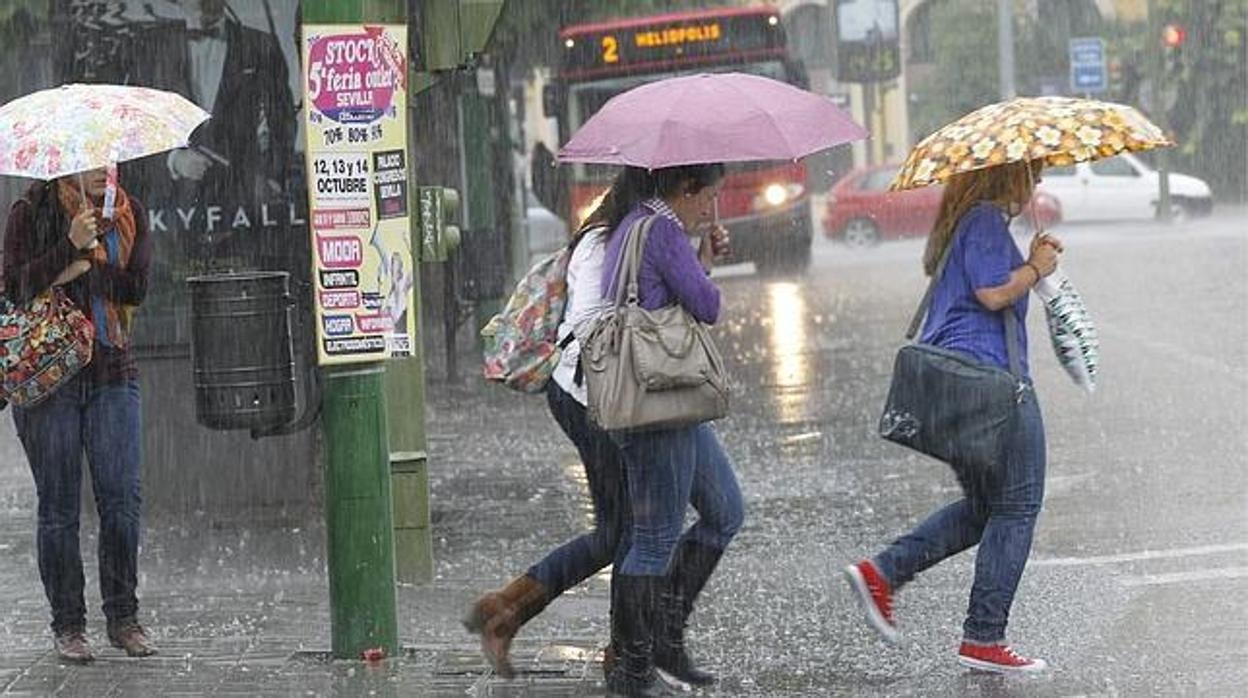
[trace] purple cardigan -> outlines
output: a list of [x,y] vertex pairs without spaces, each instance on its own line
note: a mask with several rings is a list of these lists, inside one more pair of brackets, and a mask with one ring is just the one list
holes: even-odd
[[[720,308],[720,292],[708,277],[688,239],[683,227],[678,221],[661,215],[651,227],[643,253],[639,276],[639,300],[643,309],[654,310],[679,302],[698,321],[713,325],[718,319]],[[602,287],[605,299],[615,300],[615,272],[627,234],[637,220],[654,212],[644,205],[639,205],[622,220],[612,234],[605,253]]]

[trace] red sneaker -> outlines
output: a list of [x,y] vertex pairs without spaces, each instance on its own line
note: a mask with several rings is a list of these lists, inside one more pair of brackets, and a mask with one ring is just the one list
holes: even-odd
[[959,652],[958,663],[966,667],[983,671],[1002,673],[1033,673],[1042,671],[1047,667],[1047,663],[1041,659],[1020,656],[1006,644],[980,645],[963,642]]
[[868,560],[863,560],[846,567],[844,571],[846,578],[855,594],[870,624],[888,643],[896,643],[898,639],[898,632],[892,616],[892,587],[873,563]]

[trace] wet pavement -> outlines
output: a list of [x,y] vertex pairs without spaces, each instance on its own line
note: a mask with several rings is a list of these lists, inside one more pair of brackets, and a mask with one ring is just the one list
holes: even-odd
[[[1007,679],[964,671],[954,661],[974,556],[962,555],[928,571],[897,597],[903,643],[887,648],[866,629],[839,576],[843,563],[868,553],[958,492],[946,469],[879,440],[873,433],[895,349],[922,288],[919,241],[894,242],[861,252],[817,240],[813,267],[804,279],[764,279],[738,267],[720,273],[727,303],[719,339],[742,390],[732,415],[718,426],[747,496],[747,520],[696,612],[690,638],[696,655],[723,676],[714,694],[769,696],[880,695],[914,696],[1240,695],[1248,678],[1248,337],[1248,213],[1242,208],[1171,228],[1139,223],[1059,229],[1069,250],[1062,264],[1087,299],[1102,338],[1101,389],[1082,394],[1057,367],[1036,305],[1031,318],[1033,368],[1048,427],[1049,465],[1047,501],[1009,631],[1019,651],[1045,657],[1053,667],[1039,678]],[[0,695],[180,695],[601,695],[600,648],[606,636],[607,578],[602,575],[564,596],[524,630],[515,647],[522,678],[508,683],[489,674],[457,618],[474,595],[500,584],[590,522],[577,456],[545,412],[544,402],[475,383],[430,383],[429,416],[436,579],[398,591],[403,657],[374,666],[324,660],[330,637],[323,527],[316,521],[149,520],[140,580],[144,619],[163,651],[159,657],[133,661],[104,646],[94,570],[94,514],[83,517],[91,627],[100,659],[89,667],[63,666],[52,656],[33,553],[34,491],[7,414],[0,418],[0,561]]]

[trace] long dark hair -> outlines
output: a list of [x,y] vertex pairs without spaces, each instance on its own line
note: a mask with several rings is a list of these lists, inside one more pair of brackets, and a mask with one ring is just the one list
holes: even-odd
[[[30,238],[22,241],[30,256],[42,255],[60,240],[69,226],[68,218],[61,208],[55,192],[57,184],[55,180],[51,182],[36,181],[32,184],[20,199],[13,203],[13,208],[24,206],[28,207],[29,227],[20,230]],[[26,303],[44,289],[32,287],[16,269],[17,260],[5,259],[4,269],[15,273],[5,275],[0,287],[10,300],[16,303]],[[19,234],[19,230],[10,226],[3,231],[5,236]]]
[[605,225],[608,229],[608,235],[617,228],[626,215],[641,202],[652,197],[667,198],[686,193],[692,194],[717,183],[724,175],[725,169],[722,163],[711,163],[677,166],[652,170],[636,167],[627,167],[619,173],[593,212],[589,215],[576,234],[578,238],[588,229]]

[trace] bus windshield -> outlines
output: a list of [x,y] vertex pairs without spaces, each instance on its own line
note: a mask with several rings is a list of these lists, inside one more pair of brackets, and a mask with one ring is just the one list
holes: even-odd
[[[702,66],[684,71],[674,71],[667,73],[623,76],[587,82],[576,83],[570,86],[568,104],[568,123],[573,133],[611,98],[634,87],[661,79],[701,73],[741,72],[770,78],[786,82],[787,72],[784,62],[777,60],[769,61]],[[573,168],[575,179],[581,181],[608,181],[619,169],[612,166],[578,164]]]

